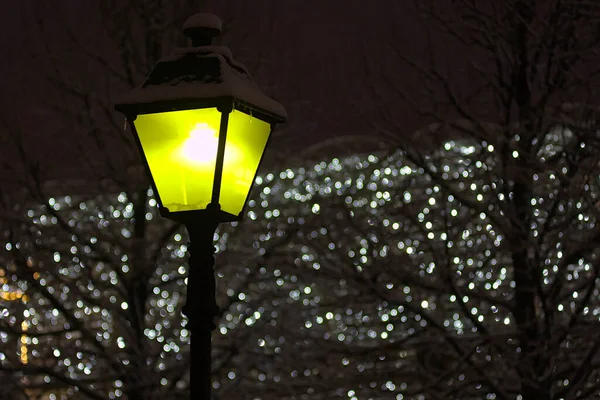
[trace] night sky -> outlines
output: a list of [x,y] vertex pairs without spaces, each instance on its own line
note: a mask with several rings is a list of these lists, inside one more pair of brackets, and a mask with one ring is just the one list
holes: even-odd
[[[371,142],[374,136],[368,120],[376,117],[379,104],[394,98],[396,118],[401,121],[406,133],[415,129],[424,122],[398,98],[386,93],[389,79],[416,99],[420,91],[416,79],[410,69],[394,58],[394,50],[399,50],[414,59],[424,58],[433,49],[427,45],[427,30],[407,2],[382,1],[368,5],[360,1],[311,2],[262,0],[251,3],[228,1],[208,5],[202,10],[216,13],[230,26],[222,42],[232,48],[234,57],[245,64],[264,91],[285,105],[289,114],[289,123],[277,131],[271,158],[278,159],[301,153],[313,145],[340,136],[360,136]],[[77,105],[65,99],[60,91],[48,84],[46,75],[74,83],[105,105],[127,87],[118,86],[107,93],[106,72],[77,46],[63,27],[68,26],[76,35],[80,45],[104,62],[118,66],[115,46],[103,39],[103,26],[93,2],[66,0],[58,7],[49,7],[38,2],[6,3],[1,6],[2,29],[6,32],[0,39],[6,56],[2,66],[5,79],[2,100],[6,106],[3,116],[26,143],[27,154],[39,164],[47,178],[77,177],[88,174],[91,168],[96,175],[103,166],[122,160],[119,141],[104,148],[113,156],[108,160],[97,156],[101,151],[82,143],[89,139],[89,132],[82,132],[54,106],[66,106],[77,113]],[[341,145],[328,146],[325,151],[332,155],[376,145],[352,139]],[[57,71],[49,61],[48,53],[53,56]],[[99,125],[105,116],[97,115]],[[4,146],[10,156],[15,152]],[[115,122],[122,118],[114,113]]]

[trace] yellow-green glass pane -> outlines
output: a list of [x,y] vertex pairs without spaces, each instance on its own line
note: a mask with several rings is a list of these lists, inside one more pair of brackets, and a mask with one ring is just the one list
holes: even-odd
[[189,110],[139,115],[134,122],[142,147],[163,206],[173,212],[204,209],[210,203],[214,176],[221,114],[215,107],[205,109]]
[[220,196],[221,209],[236,216],[241,213],[252,185],[271,130],[270,124],[239,111],[230,112],[224,160],[223,173]]

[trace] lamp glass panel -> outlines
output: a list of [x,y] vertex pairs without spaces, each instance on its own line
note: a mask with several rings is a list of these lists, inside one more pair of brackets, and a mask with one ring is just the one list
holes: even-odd
[[239,215],[243,209],[251,188],[271,131],[270,124],[240,111],[234,110],[230,113],[227,134],[220,197],[221,210],[234,215]]
[[211,200],[216,160],[221,113],[215,108],[188,110],[139,115],[134,122],[139,139],[163,207],[167,208],[172,212],[205,209]]

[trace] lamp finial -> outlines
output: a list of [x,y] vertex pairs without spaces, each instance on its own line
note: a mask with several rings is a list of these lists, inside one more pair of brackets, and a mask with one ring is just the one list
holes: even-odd
[[199,13],[188,18],[183,27],[183,33],[190,38],[194,47],[205,46],[210,46],[214,38],[220,36],[222,29],[222,23],[219,17],[212,14],[204,13]]

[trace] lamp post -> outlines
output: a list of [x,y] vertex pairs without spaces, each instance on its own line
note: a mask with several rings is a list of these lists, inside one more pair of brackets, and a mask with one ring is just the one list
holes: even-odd
[[211,338],[218,309],[215,301],[214,256],[213,236],[220,223],[240,220],[264,152],[275,124],[285,122],[286,112],[283,106],[263,94],[251,78],[245,67],[234,61],[228,48],[212,45],[212,40],[221,33],[221,21],[212,14],[196,14],[186,21],[182,32],[191,39],[192,47],[177,48],[171,55],[159,60],[143,85],[124,95],[114,107],[125,115],[145,164],[162,216],[186,225],[190,241],[190,250],[186,303],[182,310],[189,320],[191,334],[190,399],[210,400],[211,395]]

